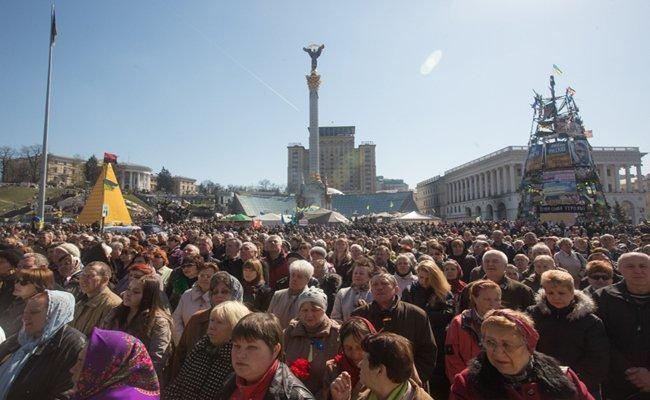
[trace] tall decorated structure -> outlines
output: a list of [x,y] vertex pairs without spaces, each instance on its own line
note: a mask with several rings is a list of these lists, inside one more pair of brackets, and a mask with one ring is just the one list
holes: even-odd
[[318,92],[320,87],[321,82],[320,75],[317,70],[317,61],[326,45],[323,44],[319,45],[313,44],[302,49],[311,57],[311,67],[310,74],[306,76],[307,84],[309,91],[309,177],[303,177],[303,181],[297,199],[297,206],[301,208],[313,206],[324,208],[331,208],[331,202],[327,193],[327,184],[321,180],[320,169],[320,159],[319,142],[320,138],[318,117],[319,113],[318,102],[319,96]]
[[80,224],[89,224],[99,223],[113,225],[131,225],[132,221],[120,188],[113,166],[117,161],[117,156],[110,153],[105,153],[102,169],[81,213],[77,219]]
[[518,218],[526,220],[551,221],[570,223],[609,221],[609,209],[593,157],[592,148],[588,140],[592,136],[592,132],[585,129],[574,99],[575,90],[568,86],[564,95],[556,96],[554,75],[550,75],[550,98],[545,98],[536,92],[532,107],[534,111],[526,161],[519,190],[520,197]]

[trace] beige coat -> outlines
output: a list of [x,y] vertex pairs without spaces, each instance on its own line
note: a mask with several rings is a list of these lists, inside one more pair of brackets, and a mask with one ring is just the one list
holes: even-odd
[[[286,361],[287,365],[291,366],[294,361],[299,358],[309,359],[309,355],[311,350],[312,358],[309,379],[302,381],[317,399],[322,397],[323,382],[325,378],[327,371],[326,363],[336,355],[340,349],[339,332],[340,326],[337,322],[325,317],[325,323],[319,330],[313,333],[309,334],[306,330],[303,324],[296,319],[292,320],[284,332],[284,337]],[[314,340],[321,343],[312,345]]]
[[76,303],[74,315],[74,319],[69,325],[78,330],[87,336],[89,336],[93,328],[99,326],[111,310],[122,303],[122,299],[107,287],[101,293],[90,299],[85,295],[81,296],[80,300]]
[[270,302],[267,312],[276,315],[280,321],[281,326],[283,329],[287,328],[291,320],[298,317],[298,295],[290,295],[289,289],[283,289],[275,292]]
[[199,311],[205,310],[211,308],[210,299],[210,291],[203,293],[196,283],[194,286],[183,293],[177,306],[172,315],[173,323],[173,336],[174,344],[178,345],[184,329],[192,316]]

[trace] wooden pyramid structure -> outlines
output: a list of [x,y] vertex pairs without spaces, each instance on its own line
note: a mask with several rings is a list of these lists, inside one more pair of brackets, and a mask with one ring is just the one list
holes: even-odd
[[92,224],[96,222],[101,222],[104,213],[104,225],[131,225],[132,221],[111,163],[106,161],[102,167],[102,171],[98,178],[82,211],[77,219],[80,224]]

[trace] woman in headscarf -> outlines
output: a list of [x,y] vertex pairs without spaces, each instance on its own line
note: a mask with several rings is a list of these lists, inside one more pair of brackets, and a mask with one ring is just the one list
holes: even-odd
[[174,351],[170,373],[170,379],[176,378],[187,355],[195,345],[206,333],[208,329],[210,318],[210,313],[215,306],[229,300],[242,302],[243,296],[243,289],[241,284],[236,278],[225,271],[219,271],[212,276],[210,284],[211,299],[210,297],[211,307],[210,309],[200,311],[193,315],[186,325],[177,347]]
[[447,260],[442,263],[442,269],[444,273],[445,277],[451,286],[451,291],[454,298],[454,303],[457,305],[461,294],[463,290],[468,284],[461,280],[463,276],[463,272],[460,266],[457,261],[453,260]]
[[267,310],[273,294],[273,290],[265,283],[263,271],[263,266],[262,262],[256,259],[250,259],[245,261],[242,268],[242,275],[243,279],[241,283],[243,287],[243,300],[246,305],[253,310],[263,312]]
[[292,320],[284,331],[284,341],[286,348],[286,360],[291,370],[307,387],[315,396],[319,397],[326,371],[325,363],[337,354],[340,345],[339,338],[339,324],[328,317],[325,312],[327,305],[327,295],[320,289],[311,287],[307,289],[300,294],[297,301],[298,309],[298,317]]
[[172,321],[170,315],[162,308],[159,293],[159,282],[156,278],[146,277],[136,280],[132,280],[123,295],[123,303],[112,310],[107,316],[102,324],[102,328],[126,332],[140,339],[145,345],[151,357],[154,366],[160,377],[160,375],[168,360],[171,350],[170,346],[172,333],[171,328]]
[[66,325],[73,320],[75,302],[72,294],[61,291],[46,290],[45,292],[34,296],[28,301],[23,316],[23,326],[18,334],[11,337],[0,345],[0,360],[4,360],[0,367],[0,400],[38,400],[63,398],[65,392],[71,389],[73,385],[70,369],[75,363],[84,345],[85,338],[83,334],[75,329]]
[[395,266],[396,270],[394,275],[398,283],[399,289],[399,294],[401,295],[407,290],[418,280],[418,276],[414,272],[415,258],[407,253],[403,253],[396,257]]
[[145,347],[140,340],[126,333],[94,328],[89,337],[87,345],[80,353],[76,363],[70,371],[75,385],[71,395],[71,400],[111,400],[118,399],[141,400],[159,400],[159,382],[151,360]]
[[251,312],[243,303],[232,301],[226,301],[212,308],[207,334],[198,341],[185,360],[178,375],[174,380],[165,390],[163,394],[163,400],[206,400],[219,398],[226,378],[233,372],[231,358],[232,345],[231,340],[232,330],[239,320]]
[[585,385],[571,368],[563,369],[555,359],[542,353],[535,351],[540,334],[535,330],[533,321],[527,314],[509,309],[490,310],[486,315],[481,327],[483,349],[467,368],[457,375],[451,388],[450,400],[489,399],[519,399],[526,398],[544,400],[558,400],[562,399],[581,400],[593,400]]

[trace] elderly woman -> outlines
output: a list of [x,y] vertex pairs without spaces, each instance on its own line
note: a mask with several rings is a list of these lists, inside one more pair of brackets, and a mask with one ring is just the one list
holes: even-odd
[[394,275],[398,283],[400,290],[400,295],[414,283],[417,282],[418,276],[414,272],[414,268],[415,260],[412,254],[407,253],[403,253],[398,255],[395,261],[395,266],[396,270]]
[[515,399],[532,398],[544,400],[570,399],[577,400],[593,400],[586,386],[570,368],[564,371],[553,358],[535,351],[539,336],[530,317],[524,313],[507,309],[488,311],[481,326],[483,349],[467,368],[457,375],[451,388],[450,400],[497,399]]
[[210,299],[211,296],[210,287],[211,278],[219,269],[217,265],[213,263],[199,264],[197,280],[195,284],[182,295],[178,304],[172,315],[173,323],[173,340],[177,346],[184,329],[189,320],[196,312],[211,308]]
[[501,287],[496,283],[489,280],[480,280],[473,283],[470,289],[470,307],[452,320],[446,334],[445,347],[446,351],[445,358],[445,371],[449,382],[453,382],[455,375],[459,373],[466,368],[470,360],[479,354],[481,349],[481,335],[480,328],[485,314],[489,311],[501,307]]
[[557,270],[552,270],[543,273],[541,279],[542,289],[537,296],[537,304],[528,309],[528,313],[532,316],[537,330],[540,335],[537,350],[556,359],[563,365],[572,368],[587,386],[591,394],[596,398],[600,398],[600,382],[604,381],[607,374],[609,358],[609,343],[603,323],[595,314],[596,307],[592,299],[581,291],[575,291],[573,278],[571,274]]
[[0,345],[0,399],[13,400],[36,400],[65,398],[64,393],[73,387],[72,377],[70,371],[84,345],[84,335],[67,325],[73,318],[75,299],[69,292],[47,290],[30,298],[23,313],[23,326],[18,334],[11,337]]
[[[413,351],[410,343],[406,338],[390,332],[383,332],[378,334],[366,336],[361,343],[363,354],[362,360],[359,364],[360,374],[360,382],[367,388],[360,393],[356,399],[379,399],[422,400],[431,399],[424,389],[418,386],[414,380],[410,379],[414,370]],[[334,400],[347,400],[351,398],[353,386],[351,376],[348,372],[343,372],[332,384],[330,390],[331,395]]]
[[356,399],[363,386],[360,381],[360,375],[359,364],[363,359],[363,351],[361,345],[364,338],[369,335],[377,333],[374,327],[367,319],[359,317],[353,317],[342,324],[339,331],[339,335],[341,346],[339,353],[333,358],[327,361],[326,366],[326,372],[321,391],[321,399],[328,399],[330,396],[330,386],[339,375],[345,371],[350,375],[351,381],[351,397]]
[[21,315],[22,316],[27,302],[31,297],[38,293],[42,293],[46,290],[51,290],[55,288],[54,275],[51,270],[47,268],[39,267],[40,268],[24,269],[17,272],[13,291],[14,299],[6,310],[0,313],[0,326],[5,334],[7,338],[19,332],[22,325]]
[[181,267],[173,271],[169,279],[165,288],[165,292],[169,300],[172,310],[175,310],[183,293],[192,287],[196,282],[198,278],[198,271],[203,262],[202,258],[199,256],[186,255],[183,259]]
[[334,249],[330,256],[330,261],[336,270],[337,274],[343,278],[343,287],[348,287],[351,281],[351,277],[353,262],[351,254],[349,250],[349,241],[345,238],[337,238],[334,243]]
[[583,291],[591,296],[596,290],[614,283],[614,271],[610,262],[599,260],[588,261],[586,268],[586,278],[588,285]]
[[78,247],[70,243],[65,243],[56,247],[55,256],[56,263],[55,276],[56,283],[62,287],[66,291],[72,293],[77,300],[82,294],[79,284],[79,276],[81,273],[83,266],[80,256],[80,251]]
[[290,264],[289,269],[289,288],[279,290],[274,293],[268,308],[268,312],[276,315],[279,319],[282,327],[285,328],[288,326],[290,321],[298,316],[298,297],[303,291],[307,289],[308,284],[313,274],[313,266],[308,262],[304,260],[297,260]]
[[340,289],[335,296],[334,305],[331,314],[332,319],[341,323],[348,320],[352,311],[359,306],[370,303],[373,300],[369,285],[371,274],[374,268],[371,260],[365,257],[360,257],[355,263],[352,275],[352,279],[350,287]]
[[286,361],[294,374],[303,381],[307,387],[316,397],[320,397],[320,392],[326,371],[325,365],[326,361],[334,357],[339,349],[339,324],[328,317],[325,312],[327,305],[327,295],[320,289],[311,287],[307,289],[300,294],[297,301],[299,314],[297,319],[292,320],[284,332],[284,338],[286,357]]
[[573,250],[573,241],[569,238],[565,237],[558,240],[557,245],[560,250],[553,256],[556,266],[563,268],[572,275],[574,282],[579,283],[583,275],[586,262],[586,259],[581,255]]
[[273,295],[273,290],[265,283],[263,271],[263,265],[261,261],[256,259],[250,259],[245,261],[242,268],[243,279],[241,283],[243,287],[243,301],[250,308],[256,311],[265,312],[268,308],[270,302]]
[[299,399],[313,400],[315,398],[299,379],[294,376],[287,365],[283,361],[282,331],[277,317],[268,313],[252,313],[242,318],[233,329],[232,336],[232,366],[235,372],[224,385],[222,399],[268,399],[272,400]]
[[144,345],[135,337],[122,332],[94,328],[89,337],[88,343],[80,353],[76,363],[70,371],[73,376],[74,385],[71,400],[109,400],[118,399],[141,400],[159,400],[159,383],[151,360]]
[[164,287],[166,285],[170,277],[173,270],[168,266],[169,262],[165,251],[161,249],[155,249],[152,253],[152,265],[156,271],[156,272],[160,276]]
[[473,256],[469,254],[462,239],[458,238],[451,241],[450,244],[451,252],[448,252],[448,258],[457,261],[461,267],[463,271],[463,276],[469,278],[472,270],[477,266],[476,260]]
[[211,311],[207,334],[198,341],[186,358],[177,377],[165,390],[163,394],[163,399],[168,400],[178,399],[189,400],[204,400],[220,398],[225,380],[233,371],[231,357],[232,344],[231,339],[232,330],[242,317],[250,313],[247,307],[240,302],[226,301],[214,307]]
[[173,379],[178,374],[186,356],[200,339],[206,334],[209,325],[211,309],[218,305],[228,300],[242,302],[242,296],[243,290],[241,284],[235,277],[224,271],[219,271],[212,276],[210,283],[210,298],[211,308],[197,312],[189,320],[185,328],[178,344],[173,353],[173,357],[169,377]]
[[141,340],[145,345],[159,377],[167,362],[172,349],[170,345],[172,338],[172,319],[162,307],[159,292],[159,280],[151,278],[142,278],[130,282],[128,288],[123,295],[123,302],[108,314],[102,324],[100,328],[122,331],[132,335]]

